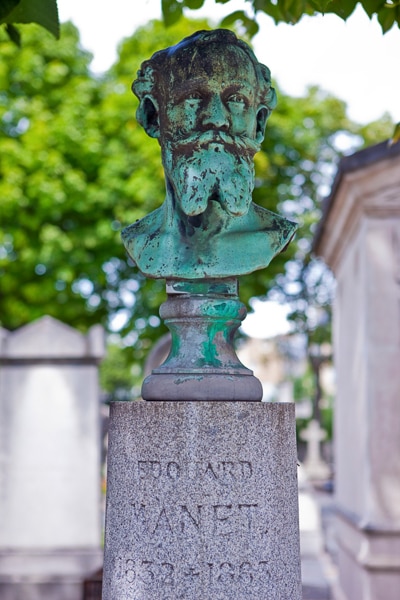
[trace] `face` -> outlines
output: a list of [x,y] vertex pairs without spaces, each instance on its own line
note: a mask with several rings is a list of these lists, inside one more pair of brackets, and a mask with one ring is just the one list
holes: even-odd
[[193,51],[175,65],[169,86],[168,102],[160,115],[160,138],[174,141],[188,137],[192,134],[211,130],[224,132],[234,136],[243,137],[258,141],[262,139],[258,140],[258,104],[256,96],[258,85],[254,67],[243,50],[233,46],[225,46],[222,51],[220,45],[208,44],[201,49]]

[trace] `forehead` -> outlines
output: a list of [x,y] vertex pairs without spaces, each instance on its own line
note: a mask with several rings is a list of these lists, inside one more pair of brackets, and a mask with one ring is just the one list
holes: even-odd
[[229,83],[233,81],[251,85],[252,87],[256,85],[257,79],[254,65],[244,50],[231,44],[213,43],[201,44],[180,50],[172,57],[169,76],[169,80],[170,86],[181,85],[186,81],[190,79],[216,79],[223,83]]

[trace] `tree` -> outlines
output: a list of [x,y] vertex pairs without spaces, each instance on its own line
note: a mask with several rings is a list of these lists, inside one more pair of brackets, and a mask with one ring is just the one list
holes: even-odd
[[[96,78],[89,71],[90,55],[80,48],[78,33],[72,25],[65,25],[60,42],[33,26],[26,26],[24,45],[19,49],[0,31],[0,182],[1,211],[0,252],[0,324],[7,329],[14,329],[44,314],[49,314],[83,330],[92,324],[102,322],[110,330],[119,330],[127,345],[133,346],[136,359],[141,361],[152,342],[165,330],[158,319],[158,308],[165,296],[163,281],[147,281],[128,263],[120,238],[120,228],[140,218],[161,204],[164,197],[164,180],[158,143],[147,136],[134,118],[136,102],[129,89],[139,64],[156,50],[174,43],[198,29],[207,27],[207,23],[181,21],[166,31],[161,23],[153,22],[140,29],[122,44],[118,61],[104,78]],[[278,93],[278,106],[270,118],[262,151],[256,155],[256,177],[255,202],[299,221],[300,229],[296,241],[266,269],[243,278],[241,282],[241,298],[245,301],[269,293],[291,297],[297,310],[309,306],[309,301],[300,294],[302,277],[310,291],[317,290],[311,279],[316,276],[307,262],[314,225],[320,214],[320,196],[327,191],[339,155],[338,140],[344,136],[355,147],[388,137],[392,124],[387,117],[368,127],[362,127],[348,120],[344,103],[316,88],[311,88],[303,98],[292,98]]]
[[[249,11],[235,11],[227,15],[220,24],[224,27],[230,27],[239,22],[251,37],[256,34],[259,28],[257,21],[258,13],[262,12],[273,18],[276,24],[281,22],[295,24],[305,15],[327,14],[332,13],[345,20],[352,14],[357,4],[360,4],[370,18],[376,15],[384,34],[396,24],[400,27],[400,3],[396,0],[340,0],[248,0]],[[167,25],[172,25],[181,17],[185,8],[195,10],[202,7],[206,0],[161,0],[162,10],[164,20]],[[216,3],[229,5],[230,0],[215,0]]]
[[150,285],[128,265],[120,238],[121,224],[127,224],[143,216],[162,202],[164,193],[164,180],[157,142],[149,139],[134,118],[135,100],[130,91],[130,84],[141,61],[160,44],[170,44],[204,24],[182,24],[167,33],[160,23],[154,29],[154,45],[150,50],[146,33],[142,32],[142,55],[135,40],[128,47],[129,55],[104,78],[97,79],[89,73],[90,54],[80,49],[78,33],[72,25],[64,26],[61,40],[57,42],[34,26],[26,26],[24,43],[21,50],[8,40],[5,32],[0,32],[0,83],[2,91],[0,106],[0,194],[2,198],[0,245],[0,322],[5,328],[14,329],[44,314],[49,314],[84,330],[92,323],[103,322],[108,328],[111,319],[125,311],[130,317],[130,328],[141,332],[144,323],[151,339],[152,325],[158,325],[157,311],[161,300],[156,295],[164,295],[162,282]]
[[83,328],[90,322],[98,322],[97,316],[91,320],[90,312],[84,317],[82,299],[86,292],[79,284],[85,274],[104,286],[105,273],[100,278],[94,263],[94,252],[104,262],[109,254],[102,249],[101,234],[96,245],[96,233],[105,226],[101,218],[94,222],[94,205],[98,205],[96,194],[100,153],[102,141],[98,126],[97,110],[101,96],[98,82],[89,76],[90,54],[78,48],[78,34],[72,26],[65,27],[62,39],[58,42],[32,25],[25,28],[25,44],[19,50],[2,31],[0,39],[1,62],[0,67],[1,94],[0,117],[1,171],[0,192],[2,198],[0,252],[2,324],[11,329],[47,313]]
[[[250,16],[244,11],[235,11],[227,15],[222,21],[221,26],[231,26],[238,22],[243,26],[251,38],[258,30],[257,13],[263,12],[273,18],[276,24],[282,22],[295,24],[305,15],[327,14],[332,13],[345,20],[352,14],[357,4],[361,5],[370,18],[376,15],[384,33],[391,29],[395,24],[400,25],[400,3],[396,0],[278,0],[274,2],[269,0],[247,0],[250,7]],[[58,38],[59,32],[59,25],[57,7],[57,0],[0,0],[0,24],[6,24],[8,33],[13,40],[19,43],[19,34],[13,23],[30,23],[35,22],[46,28]],[[161,0],[161,4],[164,21],[167,26],[175,24],[182,15],[185,8],[193,10],[201,8],[206,0]],[[215,0],[216,3],[228,4],[231,0]]]

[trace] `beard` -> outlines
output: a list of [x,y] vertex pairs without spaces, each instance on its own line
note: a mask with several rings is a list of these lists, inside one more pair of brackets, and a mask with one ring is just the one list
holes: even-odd
[[252,200],[252,194],[254,187],[254,170],[253,157],[260,147],[256,142],[248,138],[229,135],[223,132],[207,131],[176,141],[166,141],[163,145],[163,161],[169,185],[171,186],[175,200],[185,214],[190,217],[199,215],[206,211],[211,200],[218,201],[227,214],[233,216],[241,216],[247,213]]

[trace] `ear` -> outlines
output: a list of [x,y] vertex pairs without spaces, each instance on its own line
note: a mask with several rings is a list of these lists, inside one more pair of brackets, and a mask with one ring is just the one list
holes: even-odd
[[159,138],[160,134],[159,115],[159,110],[155,99],[149,96],[145,96],[140,102],[139,107],[137,111],[137,118],[139,122],[143,127],[149,136],[155,138]]
[[257,114],[257,118],[256,137],[256,141],[261,144],[264,139],[264,136],[266,124],[270,111],[264,106],[259,108]]

